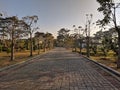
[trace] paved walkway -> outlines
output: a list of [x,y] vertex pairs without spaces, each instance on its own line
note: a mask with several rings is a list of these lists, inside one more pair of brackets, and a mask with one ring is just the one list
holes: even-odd
[[61,48],[57,48],[47,54],[43,55],[43,56],[38,58],[34,60],[32,60],[24,64],[17,66],[14,68],[0,72],[0,90],[120,90],[120,89],[115,88],[112,84],[97,71],[91,66],[85,58],[81,57],[78,55],[65,50],[66,49]]

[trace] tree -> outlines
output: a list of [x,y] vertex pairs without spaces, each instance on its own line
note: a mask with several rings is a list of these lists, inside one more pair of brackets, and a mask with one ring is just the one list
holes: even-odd
[[78,46],[79,48],[79,34],[75,33],[73,34],[74,44],[75,51],[76,53]]
[[5,33],[7,26],[6,28],[5,18],[3,18],[3,16],[0,12],[0,31],[1,41],[2,41],[1,45],[4,45],[1,47],[5,47],[5,39],[7,36],[7,34]]
[[39,47],[43,45],[44,52],[47,50],[45,49],[49,49],[49,50],[53,48],[54,40],[54,38],[52,34],[47,32],[47,33],[40,32],[36,32],[35,34],[35,38],[37,43],[36,42],[38,49],[38,55],[40,53],[40,49],[42,49]]
[[40,50],[43,42],[44,40],[44,35],[46,35],[42,32],[37,32],[35,33],[35,37],[37,44],[36,42],[38,49],[38,54],[40,54]]
[[75,25],[73,25],[75,33],[74,35],[75,41],[75,52],[76,50],[76,46],[77,48],[79,45],[80,55],[82,51],[82,44],[83,34],[83,30],[81,26],[77,26],[79,27],[77,29]]
[[102,45],[101,50],[104,54],[104,56],[107,56],[108,51],[109,53],[111,43],[109,42],[113,39],[109,38],[109,35],[107,35],[108,31],[107,31],[103,33],[102,41]]
[[16,41],[15,48],[16,49],[18,50],[16,51],[22,51],[26,49],[25,42],[26,39],[19,39]]
[[117,39],[118,41],[117,33],[114,28],[110,28],[108,31],[104,31],[100,30],[101,31],[96,32],[96,34],[94,34],[94,36],[92,40],[93,41],[92,46],[92,50],[93,50],[97,49],[93,46],[95,45],[99,46],[99,47],[105,56],[106,56],[109,50],[110,50],[114,51],[116,55],[118,55],[117,48],[118,50],[118,46]]
[[36,24],[38,20],[38,16],[34,15],[33,16],[29,16],[23,17],[23,20],[27,23],[29,27],[28,28],[28,32],[30,36],[30,56],[34,55],[33,54],[33,45],[32,34],[39,28],[35,26],[37,25]]
[[66,40],[69,36],[68,32],[70,31],[70,30],[63,28],[61,28],[58,32],[57,41],[58,39],[59,45],[60,46],[65,46],[65,38]]
[[116,32],[117,30],[118,36],[118,57],[117,64],[117,68],[120,68],[120,29],[118,24],[117,23],[116,14],[116,10],[120,5],[120,3],[114,3],[113,0],[98,0],[96,1],[100,4],[100,8],[99,6],[98,11],[103,13],[104,17],[101,21],[100,19],[99,22],[102,26],[104,26],[112,22],[114,25]]
[[[75,51],[77,51],[78,41],[79,36],[77,31],[79,30],[76,28],[76,25],[73,25],[74,31],[75,32],[77,33],[72,34],[74,41],[73,47],[73,51],[77,52]],[[75,50],[74,51],[74,49],[75,49]]]
[[19,20],[18,17],[14,16],[10,17],[6,17],[1,19],[0,22],[0,26],[1,30],[0,31],[5,33],[1,35],[4,35],[2,36],[7,35],[10,39],[11,43],[10,48],[11,46],[11,51],[10,49],[11,53],[11,61],[14,60],[14,51],[15,41],[19,38],[24,37],[26,35],[27,25],[23,20]]
[[54,38],[52,34],[47,32],[44,36],[45,40],[45,45],[46,43],[45,47],[46,45],[48,49],[49,49],[53,48]]
[[110,28],[109,31],[109,36],[110,40],[109,38],[110,42],[110,46],[111,50],[115,52],[116,55],[118,55],[118,35],[115,29],[116,28]]

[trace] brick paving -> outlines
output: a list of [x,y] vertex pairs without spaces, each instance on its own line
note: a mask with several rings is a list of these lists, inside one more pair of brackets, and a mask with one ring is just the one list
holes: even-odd
[[19,65],[13,68],[0,72],[0,90],[120,90],[119,88],[117,88],[113,85],[102,75],[95,69],[91,66],[93,64],[89,64],[87,60],[79,55],[68,51],[62,48],[57,48],[53,50],[41,57],[41,56],[24,64]]

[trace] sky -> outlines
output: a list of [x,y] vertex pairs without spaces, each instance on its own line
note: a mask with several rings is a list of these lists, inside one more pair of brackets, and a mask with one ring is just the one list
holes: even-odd
[[[37,15],[39,18],[37,25],[40,29],[37,31],[44,32],[49,32],[55,35],[55,36],[57,35],[57,31],[61,29],[62,28],[67,28],[73,30],[73,25],[76,25],[76,27],[81,26],[84,28],[85,27],[86,19],[86,14],[93,14],[93,17],[92,22],[96,22],[99,18],[103,17],[102,14],[97,11],[97,9],[99,6],[99,4],[95,1],[97,0],[0,0],[0,12],[2,12],[7,16],[19,16],[17,17],[21,18],[25,16],[28,16]],[[96,31],[97,30],[92,30],[92,33],[95,33]]]

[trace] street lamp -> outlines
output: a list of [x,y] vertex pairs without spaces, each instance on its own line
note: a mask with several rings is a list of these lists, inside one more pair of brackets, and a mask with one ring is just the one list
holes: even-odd
[[91,14],[86,14],[86,39],[87,51],[87,57],[90,57],[90,35],[91,29],[90,28],[92,20],[93,15]]
[[[77,50],[77,35],[74,36],[75,40],[74,47],[75,49],[75,53]],[[75,32],[77,32],[77,29],[75,25],[73,25],[74,31]]]
[[82,49],[82,38],[81,34],[82,28],[81,26],[78,27],[79,31],[79,43],[80,53],[81,55]]

